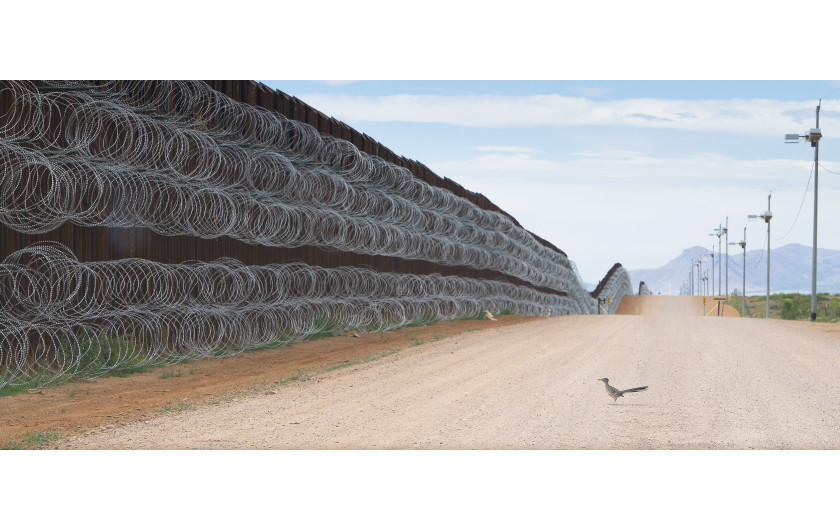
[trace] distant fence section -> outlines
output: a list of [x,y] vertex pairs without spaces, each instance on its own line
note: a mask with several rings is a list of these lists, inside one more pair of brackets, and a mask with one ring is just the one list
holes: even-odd
[[435,174],[420,163],[399,157],[367,136],[289,96],[256,83],[232,81],[25,82],[4,81],[0,89],[0,385],[82,373],[100,373],[121,367],[236,353],[245,349],[289,342],[326,329],[387,329],[409,323],[463,317],[484,309],[542,315],[598,312],[597,296],[612,296],[614,308],[631,289],[627,272],[617,263],[591,294],[582,285],[565,253],[526,229],[483,196]]

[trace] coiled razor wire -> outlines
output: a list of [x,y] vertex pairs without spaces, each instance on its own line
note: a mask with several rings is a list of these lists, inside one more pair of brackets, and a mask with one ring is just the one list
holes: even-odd
[[[567,292],[595,312],[597,307],[575,276],[566,257],[546,247],[504,215],[482,209],[465,199],[417,179],[406,169],[361,152],[349,142],[318,133],[317,129],[267,110],[234,101],[201,82],[137,81],[102,86],[54,83],[45,88],[22,82],[3,82],[1,90],[9,93],[15,102],[0,120],[3,166],[0,222],[25,233],[44,233],[68,221],[83,226],[129,226],[149,228],[160,234],[214,238],[224,235],[249,243],[286,247],[313,245],[373,255],[382,255],[503,272],[535,285]],[[7,139],[27,138],[27,144],[17,144]]]
[[478,313],[485,308],[494,313],[505,308],[522,315],[556,315],[582,312],[571,297],[544,293],[504,282],[450,276],[379,273],[371,269],[351,267],[326,268],[297,263],[259,266],[248,266],[229,258],[214,261],[166,264],[135,258],[111,261],[80,263],[69,249],[58,243],[36,244],[9,255],[0,265],[0,387],[43,373],[44,381],[80,374],[95,375],[119,368],[169,363],[190,359],[233,355],[247,349],[281,345],[326,331],[361,330],[371,332],[396,328],[412,323],[445,320]]
[[[535,285],[566,293],[561,302],[541,300],[548,310],[529,305],[526,314],[597,312],[597,303],[586,291],[567,257],[546,247],[504,215],[482,209],[462,197],[414,178],[408,170],[357,150],[355,146],[274,112],[235,101],[197,81],[135,81],[100,85],[64,82],[40,83],[5,81],[0,82],[0,98],[12,101],[0,118],[0,223],[24,233],[45,233],[69,222],[82,226],[144,227],[163,235],[186,235],[203,238],[226,236],[248,243],[279,247],[316,246],[373,255],[382,255],[503,272]],[[229,267],[226,261],[178,268],[136,260],[70,266],[85,287],[79,307],[94,307],[108,299],[105,317],[69,311],[65,303],[54,313],[56,283],[26,274],[11,256],[5,261],[4,277],[19,278],[27,296],[0,299],[2,305],[26,303],[4,320],[1,366],[9,366],[11,375],[46,366],[37,352],[65,351],[67,344],[88,345],[103,332],[115,337],[130,336],[144,345],[116,358],[133,359],[149,340],[141,337],[165,330],[170,350],[152,348],[151,359],[158,360],[197,343],[196,352],[237,350],[230,344],[264,344],[259,340],[223,341],[221,331],[236,335],[221,313],[234,311],[232,319],[270,320],[260,302],[250,298],[235,310],[217,297],[231,292],[204,291],[204,298],[190,299],[188,312],[171,299],[203,273],[217,279],[217,267]],[[359,299],[341,290],[295,307],[294,315],[331,315],[334,309],[379,318],[363,321],[362,326],[391,325],[402,312],[415,316],[427,310],[425,298],[417,301],[410,297],[433,287],[414,276],[402,275],[399,280],[421,287],[407,298]],[[158,317],[134,309],[141,283],[158,277],[166,279],[153,298]],[[276,293],[276,275],[238,266],[236,275]],[[619,269],[601,291],[617,300],[630,289],[626,271]],[[447,293],[430,314],[451,316],[473,308],[467,301],[453,302]],[[84,355],[76,354],[67,363],[50,358],[60,371],[79,371]],[[343,268],[333,273],[317,272],[317,281],[333,286],[333,274],[351,274]],[[42,252],[59,269],[74,260]],[[391,276],[368,272],[352,276],[367,285],[371,275],[395,281]],[[106,290],[108,273],[119,279],[120,293]],[[181,329],[178,325],[195,315],[207,324]],[[307,329],[286,326],[299,336]],[[126,305],[118,318],[109,312]],[[134,322],[145,322],[135,334]],[[455,280],[436,278],[448,285]]]

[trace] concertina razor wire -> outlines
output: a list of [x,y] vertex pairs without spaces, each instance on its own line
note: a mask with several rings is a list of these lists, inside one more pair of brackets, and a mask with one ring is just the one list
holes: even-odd
[[[246,243],[277,247],[319,246],[323,248],[410,259],[502,272],[531,284],[565,293],[564,302],[543,300],[541,292],[525,288],[523,314],[596,313],[599,306],[582,285],[569,258],[545,246],[503,214],[482,209],[466,199],[413,177],[409,170],[360,151],[352,143],[319,133],[315,128],[274,112],[235,101],[198,81],[137,81],[97,85],[53,81],[42,86],[27,82],[2,81],[0,94],[13,102],[0,119],[0,223],[23,233],[45,233],[68,222],[87,227],[140,227],[168,236],[183,235],[206,238],[227,236]],[[124,272],[97,263],[96,279],[107,271],[124,278],[160,270],[143,260],[117,260]],[[335,306],[357,314],[376,301],[375,293],[356,296],[324,295]],[[632,290],[623,267],[601,289],[616,301]],[[195,303],[174,322],[190,322],[191,315],[219,313],[217,300],[208,295],[205,305]],[[421,291],[394,298],[409,314],[428,294]],[[185,269],[166,270],[167,292],[175,291]],[[32,348],[56,349],[55,332],[43,331],[53,338],[29,346],[28,357],[33,357]],[[42,252],[43,259],[59,268],[74,260]],[[24,354],[6,353],[15,341],[3,343],[7,364]],[[177,354],[155,347],[149,360]],[[293,328],[283,332],[296,337],[308,334],[306,328]],[[25,373],[37,364],[26,363],[9,373]],[[466,313],[442,312],[440,319],[470,314],[472,305]],[[331,285],[329,269],[318,269],[326,285]],[[415,285],[422,276],[401,275],[402,280]],[[127,305],[120,322],[137,317]],[[28,321],[8,317],[14,330]],[[112,296],[110,312],[125,304]],[[60,321],[37,321],[44,330]],[[14,268],[7,259],[3,282]],[[337,320],[352,323],[355,317],[348,313]],[[257,344],[236,340],[225,344]],[[216,270],[207,263],[206,275]],[[167,321],[167,331],[178,326]],[[348,274],[346,267],[334,274]],[[10,291],[4,287],[2,302]]]
[[53,242],[31,246],[11,254],[0,265],[0,299],[3,303],[0,324],[0,364],[5,370],[1,386],[31,374],[50,372],[55,378],[82,373],[95,375],[119,368],[235,354],[247,349],[282,345],[323,331],[340,332],[347,330],[382,331],[412,323],[445,320],[478,313],[485,308],[493,312],[508,309],[518,314],[541,315],[577,313],[581,310],[570,297],[543,293],[506,282],[429,274],[380,273],[367,268],[349,267],[326,268],[298,263],[248,266],[230,258],[204,262],[166,264],[137,258],[81,263],[65,246]]

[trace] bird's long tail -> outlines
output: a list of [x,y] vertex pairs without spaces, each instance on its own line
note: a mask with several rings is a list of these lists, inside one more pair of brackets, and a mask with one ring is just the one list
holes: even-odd
[[648,389],[648,386],[644,386],[640,387],[637,387],[621,391],[622,394],[626,393],[643,391]]

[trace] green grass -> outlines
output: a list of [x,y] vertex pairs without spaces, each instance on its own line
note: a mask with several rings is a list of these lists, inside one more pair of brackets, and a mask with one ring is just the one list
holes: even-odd
[[144,373],[150,371],[153,367],[149,365],[137,365],[121,368],[115,368],[108,371],[100,375],[99,377],[120,377],[124,378],[132,374],[140,373]]
[[[29,375],[15,378],[13,383],[0,387],[0,397],[11,396],[36,389],[59,386],[70,382],[84,380],[94,377],[126,377],[133,374],[149,372],[157,366],[190,363],[192,359],[179,360],[176,356],[149,362],[141,343],[129,335],[117,336],[104,331],[98,334],[89,333],[76,340],[71,340],[67,337],[59,338],[57,364],[86,367],[83,371],[71,376],[59,376],[44,369]],[[252,351],[281,347],[295,342],[316,340],[341,334],[345,330],[340,323],[322,317],[316,320],[317,332],[301,337],[282,333],[271,343],[259,348]],[[403,327],[419,327],[437,323],[437,319],[430,317],[423,317]],[[452,320],[484,320],[483,309],[473,314],[457,317]],[[165,370],[159,378],[182,377],[183,371]],[[229,355],[231,349],[219,348],[211,355],[218,357]],[[494,314],[500,316],[514,314],[510,310],[504,309]],[[382,325],[365,331],[383,334]],[[11,377],[0,370],[0,380],[7,380]],[[415,338],[413,346],[419,345],[428,341]],[[444,337],[433,336],[431,340],[439,340]],[[112,367],[119,362],[119,367]],[[192,368],[188,373],[195,373]]]
[[6,385],[0,388],[0,397],[11,396],[27,392],[29,389],[44,388],[51,386],[56,386],[53,384],[45,384],[40,382],[34,378],[25,378],[22,380],[16,380],[14,385]]
[[[68,336],[60,337],[55,345],[56,364],[60,366],[71,366],[83,367],[79,372],[71,376],[63,375],[59,376],[55,373],[43,368],[32,374],[21,377],[16,377],[14,383],[0,388],[0,398],[25,392],[29,389],[59,386],[68,382],[82,380],[92,377],[125,377],[131,374],[146,372],[152,368],[146,363],[143,348],[131,335],[115,336],[104,331],[96,335],[90,332],[90,328],[83,328],[89,334],[81,333],[77,340],[71,340]],[[8,379],[8,375],[0,373],[0,379]],[[121,366],[117,368],[112,367],[118,362]]]
[[281,381],[278,383],[282,386],[286,386],[291,383],[297,382],[301,382],[310,381],[312,374],[301,372],[303,371],[297,371],[288,378]]
[[138,368],[143,364],[144,354],[142,345],[133,337],[129,335],[117,336],[105,331],[95,335],[85,328],[86,333],[81,333],[73,340],[66,336],[59,339],[57,358],[60,365],[75,365],[85,367],[85,372],[90,374],[97,373],[109,373],[115,371],[113,367],[115,360],[119,359],[119,364],[126,367],[121,370],[130,370]]
[[24,450],[40,448],[50,443],[60,440],[63,437],[59,433],[43,431],[25,434],[23,440],[9,440],[3,449],[14,450]]
[[158,413],[173,412],[179,412],[193,409],[193,404],[184,402],[180,402],[176,404],[168,404],[161,408],[153,410]]
[[315,327],[320,331],[304,336],[302,341],[307,341],[316,340],[327,337],[330,337],[342,334],[344,329],[343,325],[338,321],[329,319],[321,315],[320,317],[316,318]]
[[[810,294],[790,293],[778,293],[770,295],[770,318],[810,321],[811,298]],[[840,294],[817,293],[817,321],[832,323],[840,321]],[[746,296],[747,315],[756,318],[765,318],[767,301],[766,295]],[[728,303],[741,314],[742,298],[737,296],[731,296]]]
[[206,404],[209,405],[217,405],[221,403],[221,402],[225,402],[227,403],[231,402],[235,399],[233,396],[227,395],[222,397],[218,400],[211,401]]
[[434,342],[442,340],[448,337],[448,335],[441,335],[436,333],[432,335],[432,337],[427,339],[423,339],[416,337],[412,337],[411,346],[418,346],[424,344],[429,341]]
[[317,340],[323,338],[335,336],[337,333],[332,330],[323,330],[319,332],[304,336],[303,341],[312,341]]
[[346,361],[329,367],[324,371],[328,372],[345,368],[356,365],[374,361],[388,356],[398,352],[400,348],[391,348],[367,357]]

